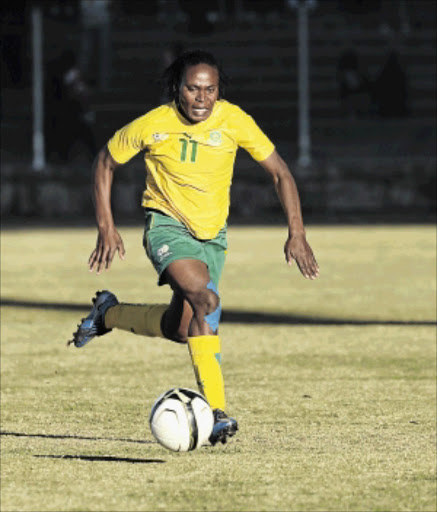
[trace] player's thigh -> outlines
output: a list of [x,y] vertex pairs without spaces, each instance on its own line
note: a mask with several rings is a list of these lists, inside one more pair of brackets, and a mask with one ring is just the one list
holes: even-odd
[[201,260],[185,258],[173,261],[167,266],[164,272],[165,281],[169,283],[172,289],[187,299],[191,296],[201,292],[207,289],[208,284],[211,280],[207,264]]

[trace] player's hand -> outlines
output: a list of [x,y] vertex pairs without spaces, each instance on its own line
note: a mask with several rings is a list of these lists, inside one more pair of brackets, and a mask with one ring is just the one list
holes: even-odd
[[306,240],[305,235],[295,235],[287,239],[284,249],[285,255],[288,265],[292,265],[294,260],[295,261],[300,271],[304,277],[313,280],[319,276],[319,267],[312,250]]
[[118,252],[120,259],[124,261],[125,255],[125,251],[123,242],[121,237],[115,228],[107,230],[100,230],[97,238],[96,247],[91,254],[88,263],[90,272],[96,270],[96,274],[100,274],[102,269],[109,270],[111,264],[116,252]]

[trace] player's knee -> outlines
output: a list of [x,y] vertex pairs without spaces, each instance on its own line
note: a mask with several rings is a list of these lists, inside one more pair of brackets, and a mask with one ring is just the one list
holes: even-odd
[[214,292],[208,289],[203,289],[188,293],[187,298],[192,306],[193,310],[195,316],[205,315],[209,314],[217,308],[220,302],[218,295]]
[[194,315],[198,318],[203,318],[213,332],[217,331],[221,313],[221,308],[220,299],[217,288],[211,280],[206,287],[192,292],[187,297],[193,309]]
[[210,329],[214,332],[218,330],[221,314],[221,304],[219,295],[218,290],[215,285],[211,280],[206,287],[210,292],[210,299],[211,301],[209,305],[208,310],[204,317],[205,322],[209,325]]

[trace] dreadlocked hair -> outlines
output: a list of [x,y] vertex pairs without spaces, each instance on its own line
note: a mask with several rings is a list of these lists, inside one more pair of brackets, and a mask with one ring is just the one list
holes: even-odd
[[187,68],[201,64],[205,64],[217,69],[219,76],[219,100],[224,97],[225,86],[229,83],[229,80],[218,62],[212,54],[208,52],[200,50],[188,51],[183,53],[178,57],[174,61],[164,72],[162,78],[162,83],[166,93],[170,101],[178,100],[181,83]]

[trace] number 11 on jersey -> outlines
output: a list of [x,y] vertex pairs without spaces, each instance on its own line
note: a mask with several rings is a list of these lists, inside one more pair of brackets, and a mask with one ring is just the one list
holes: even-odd
[[196,160],[198,143],[197,142],[193,140],[188,140],[182,138],[178,140],[182,143],[181,152],[181,157],[180,155],[181,162],[185,162],[187,158],[188,144],[191,144],[191,151],[190,160],[193,164]]

